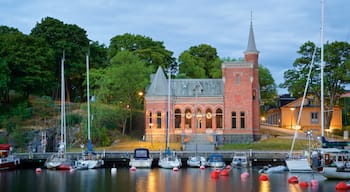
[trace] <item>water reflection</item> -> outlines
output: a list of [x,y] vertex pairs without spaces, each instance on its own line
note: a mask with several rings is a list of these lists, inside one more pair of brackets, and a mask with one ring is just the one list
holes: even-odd
[[[204,170],[191,168],[184,168],[175,172],[170,169],[160,169],[156,168],[150,169],[138,169],[135,171],[131,171],[127,168],[119,168],[115,173],[111,169],[81,170],[73,172],[44,170],[38,174],[33,170],[20,170],[4,172],[0,172],[1,192],[5,191],[18,192],[28,191],[45,192],[55,192],[72,191],[76,192],[115,191],[121,192],[125,191],[146,192],[181,191],[185,192],[200,191],[258,191],[262,192],[287,191],[295,192],[300,191],[314,192],[319,191],[335,191],[335,186],[338,181],[333,181],[325,180],[321,175],[303,174],[277,173],[268,175],[269,181],[259,181],[259,177],[258,170],[252,169],[232,169],[229,176],[220,176],[217,178],[211,178],[211,173],[213,169],[208,168]],[[309,183],[313,179],[320,181],[316,187],[310,185],[306,188],[302,188],[297,184],[288,184],[288,178],[293,175],[297,176],[300,181],[305,181]],[[244,177],[241,176],[243,173],[250,176]]]

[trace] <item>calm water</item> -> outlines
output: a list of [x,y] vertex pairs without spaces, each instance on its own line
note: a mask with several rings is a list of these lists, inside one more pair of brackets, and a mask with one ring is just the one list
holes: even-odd
[[[220,176],[216,179],[211,179],[211,173],[213,169],[208,168],[204,170],[189,168],[183,168],[176,172],[166,169],[152,168],[154,169],[138,169],[135,171],[131,171],[127,168],[118,168],[114,174],[110,168],[105,169],[89,170],[78,170],[73,172],[65,171],[53,171],[43,169],[41,173],[37,173],[31,169],[0,172],[0,191],[3,192],[7,191],[12,192],[64,192],[68,191],[77,192],[101,192],[105,191],[148,192],[168,192],[172,191],[177,192],[195,192],[218,191],[269,192],[282,192],[289,191],[293,192],[302,191],[321,191],[328,192],[335,191],[335,185],[340,181],[333,181],[325,180],[321,175],[303,174],[290,174],[289,172],[269,174],[269,181],[259,181],[258,169],[232,169],[230,176]],[[319,186],[316,188],[309,187],[305,189],[301,188],[297,185],[288,184],[287,179],[293,175],[299,176],[299,181],[309,181],[313,178],[319,180]],[[251,175],[245,180],[241,180],[240,174],[246,171]]]

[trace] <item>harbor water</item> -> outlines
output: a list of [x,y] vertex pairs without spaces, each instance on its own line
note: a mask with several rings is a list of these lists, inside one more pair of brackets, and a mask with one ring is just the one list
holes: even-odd
[[[261,181],[258,169],[252,168],[247,169],[233,168],[228,176],[220,176],[213,178],[211,174],[214,170],[210,168],[203,169],[193,168],[182,168],[177,171],[166,169],[155,168],[151,169],[137,169],[133,171],[126,167],[124,168],[107,168],[90,170],[58,171],[44,169],[40,172],[37,172],[33,169],[22,169],[0,172],[0,192],[93,192],[113,192],[172,192],[195,192],[199,191],[204,192],[217,192],[226,191],[249,192],[284,192],[289,191],[293,192],[302,191],[312,192],[321,191],[328,192],[335,191],[335,186],[339,181],[326,180],[322,175],[307,173],[294,174],[286,172],[268,174],[268,181]],[[300,181],[305,181],[309,183],[309,187],[302,187],[298,184],[289,184],[287,179],[292,176],[297,176]],[[310,181],[314,179],[319,181],[318,186],[311,186]],[[249,174],[247,177],[242,177],[242,173]]]

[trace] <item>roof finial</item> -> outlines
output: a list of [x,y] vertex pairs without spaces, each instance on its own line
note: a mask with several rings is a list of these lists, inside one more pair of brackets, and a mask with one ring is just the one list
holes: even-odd
[[250,19],[252,24],[253,19],[253,15],[252,17],[253,11],[251,9],[251,15],[250,16],[251,18]]

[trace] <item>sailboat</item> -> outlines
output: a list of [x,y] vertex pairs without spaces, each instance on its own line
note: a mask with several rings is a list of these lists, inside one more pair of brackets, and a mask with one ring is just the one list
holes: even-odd
[[87,106],[88,116],[87,114],[88,120],[87,126],[88,128],[88,136],[87,147],[87,151],[82,151],[82,155],[81,158],[76,161],[75,164],[76,169],[92,169],[101,167],[105,163],[104,162],[101,155],[93,151],[92,147],[90,129],[90,121],[91,123],[90,116],[90,101],[89,82],[89,54],[86,54],[86,68],[87,88]]
[[316,52],[316,48],[315,46],[314,52],[312,58],[311,64],[308,75],[307,81],[305,87],[304,92],[300,106],[300,110],[298,114],[297,124],[296,125],[292,143],[291,148],[289,155],[289,157],[285,160],[287,168],[288,168],[289,172],[311,172],[313,171],[310,165],[309,161],[307,157],[303,155],[301,156],[293,156],[293,152],[294,146],[296,139],[298,136],[298,131],[300,127],[300,121],[303,108],[306,96],[308,86],[310,79],[312,69],[315,56]]
[[166,150],[164,156],[162,156],[162,152],[160,152],[160,158],[159,156],[158,166],[162,168],[180,168],[182,165],[181,159],[179,158],[175,152],[171,152],[169,146],[169,138],[170,120],[170,92],[171,78],[171,74],[170,72],[171,70],[169,66],[168,73],[168,99],[167,104],[168,104],[167,108],[168,108],[166,133]]
[[72,169],[72,163],[71,159],[67,158],[66,151],[66,129],[65,98],[65,91],[64,72],[64,68],[65,54],[63,50],[63,56],[61,60],[61,129],[60,142],[58,148],[58,152],[54,154],[47,159],[45,163],[45,167],[49,169],[62,170],[68,170]]

